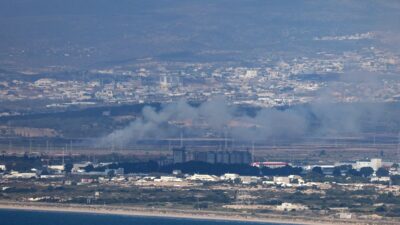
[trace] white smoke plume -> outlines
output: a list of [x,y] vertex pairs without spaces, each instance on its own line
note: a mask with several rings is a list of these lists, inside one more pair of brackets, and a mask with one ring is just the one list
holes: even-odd
[[224,98],[214,98],[197,106],[193,106],[182,100],[174,103],[170,103],[162,106],[160,110],[147,106],[142,110],[142,117],[137,119],[124,128],[113,132],[100,140],[98,144],[102,146],[110,146],[110,142],[118,146],[125,146],[138,140],[164,138],[178,138],[183,130],[186,137],[199,137],[203,135],[205,131],[211,131],[218,136],[222,138],[227,135],[235,140],[248,141],[260,140],[265,141],[273,138],[284,139],[299,139],[309,136],[321,136],[351,133],[359,133],[362,129],[362,121],[367,119],[365,117],[372,121],[379,120],[385,109],[376,109],[376,107],[369,104],[352,104],[339,106],[335,104],[318,102],[306,106],[294,107],[284,110],[280,110],[272,108],[265,108],[256,111],[255,115],[249,115],[240,111],[238,106],[233,105],[229,105]]

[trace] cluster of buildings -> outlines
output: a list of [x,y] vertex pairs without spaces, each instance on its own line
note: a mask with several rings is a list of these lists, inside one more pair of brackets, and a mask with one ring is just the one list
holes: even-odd
[[213,164],[219,163],[222,164],[250,164],[252,161],[252,154],[248,151],[229,151],[225,150],[207,151],[189,151],[182,147],[180,148],[173,148],[173,162],[174,164],[178,163],[182,163],[190,161],[194,161],[205,162]]
[[[320,167],[324,175],[333,175],[334,169],[343,166],[351,166],[351,168],[356,170],[359,171],[363,168],[370,168],[375,172],[379,170],[377,169],[383,168],[387,170],[393,175],[397,175],[398,173],[397,169],[393,168],[394,162],[384,161],[380,158],[371,158],[373,159],[368,159],[353,161],[338,162],[333,164],[311,165],[304,166],[303,169],[305,171],[309,171],[316,167]],[[345,172],[347,171],[343,171],[341,172]]]
[[[289,212],[296,211],[303,213],[315,212],[315,204],[320,205],[312,200],[302,201],[277,197],[291,195],[296,192],[308,196],[325,196],[330,190],[353,191],[374,190],[376,194],[381,195],[392,193],[396,196],[400,195],[400,185],[387,185],[391,182],[383,177],[372,176],[370,183],[364,182],[345,182],[347,183],[309,181],[303,176],[296,175],[278,176],[248,176],[231,173],[226,173],[220,176],[208,174],[185,174],[178,170],[174,170],[171,174],[141,173],[124,173],[124,169],[107,169],[101,172],[95,171],[88,172],[84,169],[91,164],[94,168],[108,166],[110,163],[101,163],[95,164],[88,162],[74,163],[71,170],[73,176],[66,176],[63,170],[67,168],[63,165],[48,165],[47,169],[52,172],[47,175],[38,175],[37,171],[25,172],[12,171],[0,176],[0,192],[14,193],[18,184],[57,188],[66,187],[70,188],[77,187],[75,195],[46,191],[40,194],[36,193],[19,195],[17,200],[31,202],[70,202],[77,201],[88,204],[95,200],[110,199],[110,193],[119,188],[123,190],[158,190],[162,187],[173,192],[166,192],[173,194],[176,190],[189,192],[188,196],[193,196],[192,190],[232,192],[232,202],[222,204],[222,208],[240,210],[266,210],[280,212]],[[335,218],[350,219],[356,216],[350,207],[340,207],[330,206],[322,210],[326,213],[327,209]],[[370,167],[376,170],[390,164],[379,159],[353,161],[353,166],[361,168]],[[253,162],[252,166],[261,167],[265,166],[278,168],[289,165],[283,162]],[[261,191],[273,194],[273,198],[259,195]],[[6,171],[7,167],[0,164],[0,170]],[[177,153],[181,154],[183,149],[177,149]],[[257,200],[265,198],[268,203]],[[310,169],[314,167],[324,165],[312,165]]]
[[[338,54],[333,53],[320,52],[315,56],[291,57],[284,56],[276,58],[272,56],[258,59],[256,66],[249,67],[226,65],[222,62],[208,63],[173,63],[150,61],[118,68],[98,69],[87,71],[82,81],[74,80],[62,80],[44,77],[33,82],[28,80],[6,80],[0,82],[0,99],[11,101],[30,99],[48,99],[55,103],[48,104],[48,107],[68,107],[72,105],[87,105],[103,103],[116,104],[121,103],[160,102],[166,102],[181,98],[189,100],[204,100],[216,95],[225,97],[235,104],[248,104],[267,107],[285,105],[306,103],[317,97],[316,93],[330,82],[334,82],[339,89],[335,97],[338,102],[360,101],[361,95],[368,94],[377,100],[388,101],[395,101],[400,87],[399,83],[383,79],[378,90],[370,92],[363,82],[349,84],[342,80],[336,80],[337,74],[343,74],[347,72],[362,71],[385,74],[394,74],[400,72],[400,56],[372,47]],[[315,75],[319,75],[317,79],[313,76],[307,78],[302,75]]]

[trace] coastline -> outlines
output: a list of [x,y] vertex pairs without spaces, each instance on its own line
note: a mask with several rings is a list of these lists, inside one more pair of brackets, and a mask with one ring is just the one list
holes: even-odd
[[184,210],[155,209],[151,208],[144,208],[124,206],[114,206],[92,205],[84,205],[70,204],[66,205],[58,204],[27,203],[11,202],[0,202],[0,209],[22,210],[33,211],[65,212],[76,213],[84,213],[99,214],[116,215],[131,216],[152,217],[176,218],[185,219],[212,220],[246,222],[269,223],[304,225],[327,225],[350,224],[365,224],[359,221],[341,221],[329,222],[320,218],[314,221],[303,218],[284,216],[267,216],[265,215],[259,216],[237,213],[204,211]]
[[[259,216],[241,213],[223,212],[185,210],[173,210],[157,208],[158,209],[150,208],[141,208],[137,207],[121,206],[86,205],[68,204],[65,205],[59,204],[25,203],[13,202],[0,202],[0,209],[22,210],[33,211],[65,212],[115,215],[131,216],[152,217],[176,218],[185,219],[214,220],[227,221],[248,222],[267,223],[271,223],[305,225],[327,225],[350,224],[366,224],[366,222],[351,220],[347,221],[337,220],[331,222],[320,218],[317,220],[309,220],[305,218],[279,216],[275,215],[261,215]],[[379,224],[386,224],[381,222],[375,221]],[[370,220],[368,224],[372,224]]]
[[330,225],[343,224],[341,223],[328,223],[315,221],[315,222],[303,220],[296,220],[280,218],[257,218],[253,216],[234,215],[231,213],[217,213],[209,211],[197,212],[199,211],[177,211],[158,209],[153,209],[130,207],[106,206],[99,206],[64,205],[56,204],[52,205],[48,204],[35,204],[27,203],[29,204],[13,203],[2,203],[0,205],[0,209],[22,210],[33,211],[65,212],[76,213],[104,214],[111,215],[135,216],[148,217],[155,217],[172,218],[189,219],[212,220],[246,222],[269,223],[289,224],[300,225]]

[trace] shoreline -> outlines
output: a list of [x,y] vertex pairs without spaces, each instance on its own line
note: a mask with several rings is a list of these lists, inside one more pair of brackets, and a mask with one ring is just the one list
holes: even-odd
[[[113,215],[145,217],[152,217],[184,219],[206,220],[223,221],[250,222],[263,223],[293,224],[294,225],[327,225],[350,224],[367,224],[367,221],[360,221],[352,220],[344,221],[340,220],[329,222],[322,219],[314,221],[296,217],[282,216],[280,217],[272,215],[265,217],[269,215],[258,216],[254,215],[240,213],[228,212],[198,211],[186,210],[173,210],[158,208],[141,208],[137,207],[121,206],[86,205],[79,205],[75,204],[71,205],[54,204],[7,202],[0,202],[0,209],[35,211],[62,212],[75,213],[101,214],[106,215]],[[381,222],[376,221],[376,224],[386,224]],[[372,224],[370,220],[368,224]]]

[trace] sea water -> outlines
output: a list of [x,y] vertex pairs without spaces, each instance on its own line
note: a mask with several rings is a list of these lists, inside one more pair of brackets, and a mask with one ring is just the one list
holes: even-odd
[[133,216],[115,215],[104,214],[84,213],[62,212],[36,211],[0,209],[0,225],[281,225],[283,224],[271,223],[239,222],[233,221],[209,220],[193,219],[189,219],[162,217]]

